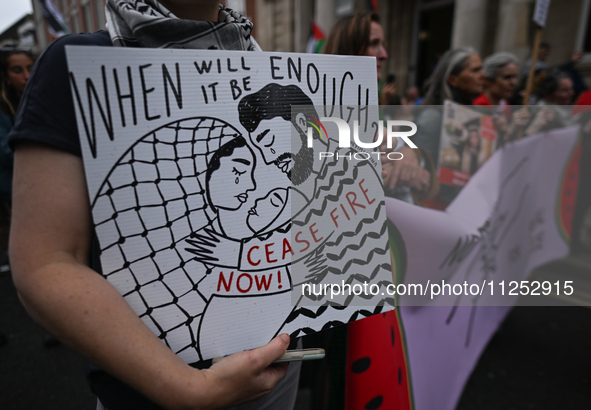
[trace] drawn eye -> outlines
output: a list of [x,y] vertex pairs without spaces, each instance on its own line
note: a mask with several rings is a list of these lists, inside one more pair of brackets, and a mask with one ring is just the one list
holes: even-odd
[[277,193],[275,193],[271,198],[271,205],[275,207],[280,207],[283,205],[284,201],[282,197]]
[[271,147],[274,143],[275,137],[274,133],[273,135],[270,142],[268,142],[270,143],[263,146],[265,147]]
[[244,174],[248,171],[242,171],[242,172],[238,170],[234,167],[232,171],[235,175],[239,176]]

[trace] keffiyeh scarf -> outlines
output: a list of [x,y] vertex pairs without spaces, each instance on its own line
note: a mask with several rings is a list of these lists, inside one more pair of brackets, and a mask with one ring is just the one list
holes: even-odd
[[107,27],[114,45],[125,47],[172,48],[207,49],[244,50],[261,50],[258,45],[251,36],[253,25],[249,19],[220,4],[218,22],[198,21],[179,19],[155,0],[107,0],[106,9]]

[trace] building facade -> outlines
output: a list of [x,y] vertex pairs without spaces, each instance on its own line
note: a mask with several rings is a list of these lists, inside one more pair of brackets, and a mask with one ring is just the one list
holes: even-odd
[[[105,28],[104,0],[52,0],[53,4],[62,16],[65,23],[72,33],[91,32]],[[42,51],[49,43],[55,39],[50,32],[41,7],[37,0],[31,0],[36,28],[36,34],[39,51]]]
[[[535,27],[532,18],[535,0],[377,0],[377,12],[380,16],[386,39],[389,59],[383,68],[383,79],[388,74],[395,74],[400,91],[410,85],[422,85],[443,52],[451,47],[472,46],[484,57],[496,51],[507,51],[516,54],[521,61],[525,61],[531,52]],[[372,1],[368,0],[225,0],[226,4],[251,18],[255,24],[254,36],[265,51],[305,52],[311,33],[312,20],[327,34],[335,20],[358,11],[364,12],[371,9]],[[548,64],[556,64],[568,60],[575,50],[583,50],[588,52],[577,67],[584,76],[591,77],[591,0],[552,0],[549,15],[542,39],[552,46]],[[72,32],[91,32],[105,27],[104,0],[52,0]],[[39,48],[43,49],[52,39],[37,0],[32,0]]]
[[0,46],[14,45],[22,47],[35,48],[36,46],[36,38],[35,25],[33,17],[31,14],[27,14],[15,22],[2,33],[0,35]]

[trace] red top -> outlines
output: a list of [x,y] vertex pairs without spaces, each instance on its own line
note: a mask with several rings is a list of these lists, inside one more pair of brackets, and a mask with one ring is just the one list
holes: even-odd
[[574,115],[591,110],[591,97],[591,90],[586,90],[588,91],[583,92],[575,103],[575,107],[573,107],[572,112],[573,116]]
[[[492,106],[490,100],[486,97],[484,93],[482,93],[477,97],[473,100],[472,105],[483,106]],[[502,108],[500,108],[500,113],[505,114],[503,115],[509,116],[511,115],[511,111],[509,107],[509,104],[504,100],[500,100],[498,106]]]
[[488,106],[492,105],[490,101],[485,95],[486,94],[481,94],[473,100],[472,105]]

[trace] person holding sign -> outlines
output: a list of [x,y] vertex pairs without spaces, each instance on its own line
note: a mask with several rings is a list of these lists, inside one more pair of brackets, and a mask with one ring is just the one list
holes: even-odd
[[[324,54],[351,55],[375,57],[378,79],[380,81],[382,64],[387,60],[388,55],[385,49],[383,29],[380,23],[379,16],[374,13],[358,13],[352,16],[344,17],[334,24],[328,36],[324,50]],[[425,153],[420,150],[414,150],[406,146],[402,146],[397,149],[404,155],[401,160],[391,161],[382,159],[382,173],[385,190],[389,196],[398,196],[395,188],[405,193],[404,199],[415,197],[419,200],[434,196],[437,192],[439,186],[433,173],[428,170],[434,171],[430,159],[425,157]],[[380,104],[387,105],[396,91],[394,82],[390,82],[382,88],[380,96]],[[386,151],[386,147],[382,147],[381,151]],[[424,167],[419,164],[424,163]],[[412,190],[412,195],[408,194]]]
[[142,322],[123,298],[101,275],[97,255],[98,244],[93,238],[91,214],[72,99],[70,93],[64,46],[71,45],[257,50],[258,46],[251,36],[252,22],[212,0],[189,1],[183,0],[107,0],[107,17],[109,31],[63,37],[52,43],[40,59],[29,82],[10,142],[15,151],[14,209],[11,254],[14,281],[24,305],[33,318],[62,341],[94,363],[86,369],[92,391],[100,398],[99,409],[222,409],[257,399],[248,409],[292,408],[297,388],[297,372],[272,363],[284,354],[289,344],[289,336],[281,334],[264,347],[232,355],[204,370],[199,370],[183,362]]

